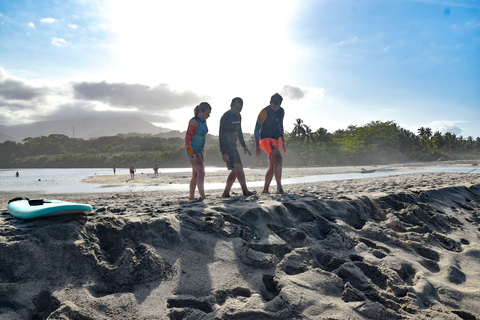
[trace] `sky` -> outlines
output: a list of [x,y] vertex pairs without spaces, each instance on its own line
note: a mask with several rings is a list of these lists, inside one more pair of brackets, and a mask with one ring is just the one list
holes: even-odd
[[272,95],[278,92],[285,98],[281,106],[285,109],[284,128],[289,133],[299,118],[314,131],[324,127],[330,132],[375,121],[393,121],[403,128],[418,134],[419,127],[428,127],[435,131],[454,133],[458,136],[480,138],[480,0],[246,0],[240,1],[218,0],[132,0],[1,0],[0,5],[0,125],[10,126],[55,119],[124,116],[140,117],[164,128],[185,131],[196,104],[206,100],[213,108],[207,123],[211,134],[218,134],[219,121],[235,96],[243,97],[242,126],[244,132],[253,133],[257,115],[268,104]]

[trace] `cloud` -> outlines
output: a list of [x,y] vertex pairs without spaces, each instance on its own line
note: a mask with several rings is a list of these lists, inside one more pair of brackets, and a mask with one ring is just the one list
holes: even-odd
[[177,109],[179,113],[183,107],[193,107],[201,101],[207,100],[209,98],[187,90],[179,92],[171,89],[165,84],[154,86],[139,84],[97,82],[66,83],[38,81],[30,81],[10,76],[0,67],[0,124],[7,125],[15,125],[32,122],[59,119],[95,117],[104,118],[122,116],[137,116],[151,122],[168,124],[175,121],[172,114]]
[[74,24],[68,24],[68,26],[72,29],[77,29],[78,27],[78,25]]
[[40,20],[42,24],[43,23],[54,23],[56,20],[53,18],[45,18]]
[[464,130],[459,127],[454,125],[448,126],[450,125],[447,125],[440,128],[439,131],[445,134],[445,133],[449,132],[458,135],[462,134],[463,131]]
[[171,110],[196,105],[199,101],[206,100],[206,97],[203,97],[191,91],[177,92],[170,89],[168,85],[164,84],[152,87],[140,84],[110,83],[104,82],[89,82],[73,83],[74,98],[83,100],[98,101],[116,107],[136,107],[140,109],[156,111],[161,110]]
[[467,122],[465,121],[434,121],[427,126],[430,127],[435,131],[439,131],[444,134],[448,132],[458,135],[462,134],[463,130],[462,128],[457,125],[457,124]]
[[355,43],[359,41],[359,38],[355,36],[356,37],[352,37],[351,39],[339,42],[338,45],[343,45]]
[[59,46],[61,46],[67,43],[66,42],[65,40],[61,38],[57,38],[53,37],[51,43],[54,45]]
[[28,27],[29,25],[30,27],[35,29],[35,24],[32,22],[28,23]]
[[9,79],[7,79],[0,82],[0,98],[3,98],[7,100],[33,100],[43,94],[40,89],[31,87],[20,81]]
[[295,100],[299,100],[305,97],[306,92],[300,88],[298,87],[294,87],[290,85],[286,85],[282,88],[281,93],[282,95],[290,99]]
[[73,102],[69,102],[64,104],[60,104],[53,110],[37,118],[36,121],[44,121],[64,119],[70,119],[74,118],[78,119],[91,118],[101,118],[124,117],[133,116],[142,118],[150,122],[161,123],[168,123],[172,121],[172,118],[167,114],[154,114],[146,112],[141,112],[126,110],[122,110],[113,112],[110,110],[98,110],[97,106],[94,102],[82,101],[77,101]]

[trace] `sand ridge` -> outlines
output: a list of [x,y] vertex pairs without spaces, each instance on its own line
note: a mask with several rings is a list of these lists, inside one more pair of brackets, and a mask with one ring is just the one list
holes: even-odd
[[4,319],[37,318],[64,319],[471,319],[479,316],[480,280],[479,270],[480,254],[480,175],[472,173],[413,173],[379,178],[286,185],[284,195],[235,196],[228,199],[220,198],[221,190],[210,191],[204,201],[188,201],[186,192],[162,192],[78,195],[62,195],[64,200],[92,203],[95,211],[87,215],[21,221],[11,217],[6,210],[6,197],[0,197],[2,211],[0,229],[0,317]]

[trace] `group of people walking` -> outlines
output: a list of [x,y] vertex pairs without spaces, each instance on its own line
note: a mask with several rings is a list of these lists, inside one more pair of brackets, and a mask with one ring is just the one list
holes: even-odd
[[[257,157],[261,157],[261,149],[268,154],[269,165],[265,178],[263,193],[269,193],[269,187],[274,176],[277,187],[277,193],[284,193],[281,183],[282,167],[283,158],[280,151],[286,152],[284,141],[284,132],[283,128],[284,110],[281,106],[283,100],[282,96],[277,93],[270,98],[270,104],[261,110],[257,119],[254,133],[255,141],[255,153]],[[238,180],[244,196],[254,195],[247,188],[243,165],[237,147],[237,139],[244,150],[245,154],[252,155],[244,140],[241,125],[241,113],[243,106],[243,100],[237,97],[232,100],[230,109],[221,116],[219,136],[222,158],[230,171],[222,197],[230,197],[230,191],[236,179]],[[209,103],[203,102],[195,107],[194,116],[189,122],[185,140],[186,147],[185,152],[192,166],[192,178],[190,184],[190,199],[194,199],[195,191],[197,187],[201,198],[205,199],[204,184],[205,170],[203,160],[203,155],[206,137],[208,130],[206,120],[210,115],[212,108]]]

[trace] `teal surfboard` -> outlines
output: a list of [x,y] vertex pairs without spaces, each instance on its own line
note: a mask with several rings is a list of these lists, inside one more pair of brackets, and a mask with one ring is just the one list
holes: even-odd
[[8,211],[13,216],[22,219],[29,219],[38,217],[55,215],[76,214],[84,213],[92,211],[92,206],[88,204],[82,204],[57,200],[42,199],[36,200],[30,200],[26,199],[18,200],[15,199],[8,204]]

